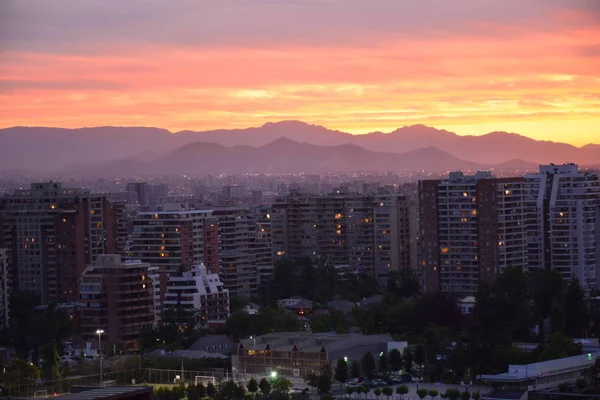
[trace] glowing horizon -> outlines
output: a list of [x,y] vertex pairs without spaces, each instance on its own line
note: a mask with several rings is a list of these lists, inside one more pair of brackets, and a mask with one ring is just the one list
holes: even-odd
[[355,134],[377,131],[388,132],[406,125],[422,124],[464,135],[480,135],[495,131],[508,131],[536,139],[570,143],[579,146],[600,141],[600,11],[584,0],[532,0],[524,5],[518,1],[464,0],[451,6],[444,0],[434,0],[427,6],[411,1],[374,0],[367,3],[356,0],[255,1],[253,8],[240,0],[206,0],[169,6],[169,2],[104,2],[100,5],[66,0],[51,5],[33,0],[29,2],[11,2],[0,18],[7,34],[0,37],[3,50],[0,77],[0,126],[47,126],[73,128],[88,126],[154,126],[172,131],[247,128],[284,120],[297,120]]

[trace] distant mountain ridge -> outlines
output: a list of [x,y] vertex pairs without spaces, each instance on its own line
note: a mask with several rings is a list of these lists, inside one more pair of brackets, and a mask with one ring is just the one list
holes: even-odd
[[[374,132],[362,135],[353,135],[298,121],[283,121],[252,128],[225,130],[171,132],[164,129],[148,127],[101,127],[74,129],[27,127],[0,128],[0,170],[62,171],[66,168],[84,169],[92,164],[127,160],[143,163],[150,160],[157,162],[183,146],[198,142],[206,144],[211,143],[233,149],[229,153],[241,152],[240,147],[261,148],[283,138],[292,139],[297,145],[336,146],[352,145],[359,148],[346,148],[346,152],[364,150],[375,152],[404,154],[421,149],[434,147],[462,162],[488,166],[500,164],[507,169],[521,169],[544,163],[576,162],[583,165],[597,165],[600,161],[600,144],[589,144],[579,148],[569,144],[535,140],[514,133],[494,132],[480,136],[461,136],[451,132],[422,125],[405,126],[390,133]],[[272,154],[265,155],[263,150],[262,156],[275,160]],[[457,165],[449,169],[459,169]]]
[[232,174],[251,172],[256,173],[302,173],[319,174],[349,172],[396,172],[422,170],[440,172],[452,169],[463,169],[472,170],[484,168],[484,165],[461,160],[434,147],[424,148],[401,154],[370,151],[353,144],[334,146],[321,146],[298,142],[285,138],[280,138],[259,148],[243,145],[228,147],[213,143],[196,142],[182,146],[160,159],[146,163],[129,159],[101,164],[91,165],[89,169],[79,169],[80,173],[87,176],[118,175],[124,171],[137,176],[183,175],[206,173],[215,174],[219,173]]

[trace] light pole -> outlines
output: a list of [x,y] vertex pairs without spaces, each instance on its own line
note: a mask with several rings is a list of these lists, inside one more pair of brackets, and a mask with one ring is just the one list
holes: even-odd
[[105,330],[99,329],[95,332],[98,334],[99,344],[98,352],[100,359],[100,384],[102,387],[103,373],[103,362],[101,352],[102,347],[101,344],[101,334],[103,334]]

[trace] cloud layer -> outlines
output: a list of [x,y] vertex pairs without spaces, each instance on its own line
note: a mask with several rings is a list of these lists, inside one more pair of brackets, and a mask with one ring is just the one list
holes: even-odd
[[153,125],[173,130],[245,127],[283,119],[298,119],[356,133],[374,130],[391,130],[404,124],[423,123],[467,134],[485,133],[491,130],[513,130],[540,139],[568,141],[577,145],[600,140],[600,10],[591,0],[461,0],[453,3],[446,0],[213,0],[182,1],[148,0],[85,2],[76,0],[0,1],[0,125],[48,125],[66,127],[102,125]]

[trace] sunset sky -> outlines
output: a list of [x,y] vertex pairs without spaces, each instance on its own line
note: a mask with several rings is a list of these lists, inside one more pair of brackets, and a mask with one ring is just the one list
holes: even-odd
[[0,128],[17,125],[72,127],[108,125],[160,126],[170,130],[254,127],[270,121],[296,119],[354,133],[389,131],[404,125],[424,124],[464,134],[481,134],[496,130],[517,132],[534,138],[568,142],[578,145],[600,141],[600,1],[594,0],[113,0],[0,0]]

